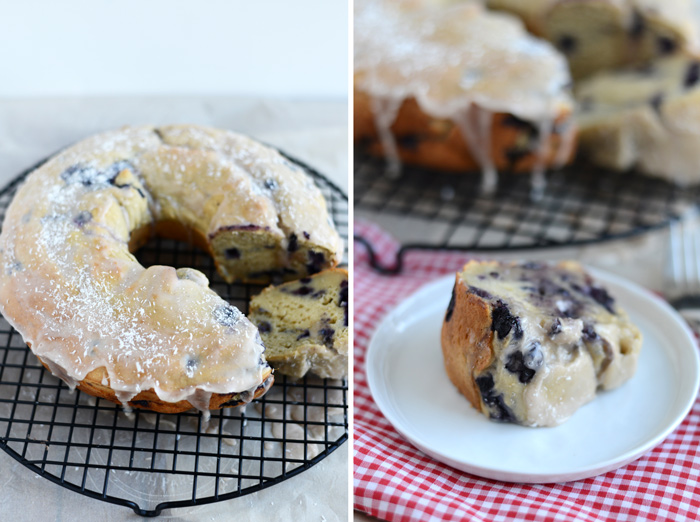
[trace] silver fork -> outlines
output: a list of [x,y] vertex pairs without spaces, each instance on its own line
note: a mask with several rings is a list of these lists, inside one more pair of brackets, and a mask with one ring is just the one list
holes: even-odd
[[700,226],[697,209],[691,209],[670,227],[669,241],[670,245],[669,254],[666,294],[670,302],[686,320],[694,331],[700,333]]

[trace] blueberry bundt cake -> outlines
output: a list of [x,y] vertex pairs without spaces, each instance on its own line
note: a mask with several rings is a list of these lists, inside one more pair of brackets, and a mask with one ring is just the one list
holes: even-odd
[[444,7],[417,0],[356,0],[355,5],[355,71],[354,124],[355,140],[364,144],[370,153],[385,156],[393,169],[402,162],[447,170],[482,169],[485,189],[495,189],[497,170],[536,172],[538,183],[545,167],[564,164],[571,158],[575,132],[572,122],[573,102],[569,91],[571,80],[565,59],[550,44],[527,33],[519,20],[505,13],[494,13],[473,2]]
[[564,262],[555,266],[532,263],[522,264],[472,261],[458,274],[442,328],[442,346],[446,371],[451,381],[476,409],[495,420],[531,426],[552,426],[562,423],[581,406],[594,398],[598,389],[608,390],[621,385],[634,374],[642,342],[640,333],[608,292],[594,281],[576,262]]
[[43,364],[72,387],[127,405],[171,413],[195,407],[203,411],[243,403],[264,392],[272,382],[270,369],[263,356],[264,348],[255,325],[208,288],[208,279],[195,269],[140,265],[131,252],[154,234],[194,241],[212,254],[222,276],[227,280],[264,281],[272,275],[302,277],[338,263],[342,244],[328,217],[323,196],[307,176],[273,150],[232,132],[189,126],[127,128],[92,137],[58,154],[28,176],[7,210],[0,238],[0,306],[5,317],[20,333]]
[[700,182],[700,97],[700,60],[680,56],[656,61],[644,67],[600,74],[577,84],[576,93],[579,104],[580,146],[582,157],[605,167],[622,170],[634,167],[648,174],[667,179],[683,185]]
[[342,378],[347,375],[348,367],[348,275],[346,270],[337,268],[328,270],[301,280],[267,288],[251,300],[249,317],[257,325],[267,349],[266,358],[276,371],[298,379],[309,372],[323,378]]
[[642,64],[652,59],[681,53],[685,50],[697,48],[698,42],[698,31],[695,25],[692,0],[488,0],[489,6],[519,15],[532,32],[549,40],[565,55],[569,61],[574,78],[580,78],[602,70],[628,65]]

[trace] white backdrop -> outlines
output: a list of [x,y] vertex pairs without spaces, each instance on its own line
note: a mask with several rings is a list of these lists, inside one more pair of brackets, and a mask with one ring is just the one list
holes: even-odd
[[151,94],[216,94],[295,98],[346,98],[348,82],[348,4],[347,0],[51,0],[0,0],[0,97],[136,95]]

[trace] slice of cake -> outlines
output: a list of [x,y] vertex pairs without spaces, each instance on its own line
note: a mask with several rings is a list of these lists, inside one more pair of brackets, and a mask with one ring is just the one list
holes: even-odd
[[694,24],[693,0],[488,0],[489,7],[504,10],[519,15],[532,32],[552,42],[568,59],[574,78],[578,79],[602,70],[631,65],[639,65],[656,58],[676,55],[684,51],[697,48],[699,32]]
[[579,407],[593,399],[598,389],[607,390],[619,386],[634,375],[642,341],[641,334],[606,289],[597,284],[576,262],[564,262],[559,264],[479,262],[471,261],[458,275],[442,328],[442,346],[446,370],[449,378],[474,407],[494,420],[532,426],[554,426],[568,419]]
[[327,270],[300,280],[266,288],[251,300],[249,318],[258,328],[266,348],[265,357],[277,372],[296,378],[301,378],[308,372],[323,378],[341,379],[348,374],[348,272],[343,269],[336,268]]
[[683,185],[700,181],[700,59],[679,56],[656,61],[644,67],[599,74],[576,85],[576,95],[579,106],[580,148],[582,156],[602,166],[619,170],[636,168],[648,174],[670,180]]

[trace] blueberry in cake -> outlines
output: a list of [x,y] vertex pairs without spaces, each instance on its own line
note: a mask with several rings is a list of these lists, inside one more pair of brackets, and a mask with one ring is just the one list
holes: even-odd
[[639,68],[632,68],[606,73],[601,73],[579,83],[576,88],[576,96],[579,103],[578,118],[580,129],[580,148],[582,155],[592,162],[612,169],[625,170],[634,167],[648,174],[686,185],[700,181],[700,128],[697,123],[700,117],[700,58],[678,56],[658,60]]
[[494,420],[530,426],[553,426],[564,422],[581,406],[594,398],[597,391],[616,388],[633,376],[642,342],[641,334],[612,296],[575,262],[565,262],[558,264],[481,262],[471,261],[458,273],[442,329],[442,347],[447,374],[453,383],[475,408]]
[[347,270],[336,268],[327,270],[301,280],[268,287],[251,300],[249,318],[257,325],[266,348],[266,359],[277,372],[296,378],[301,378],[308,372],[323,378],[344,378],[348,373],[348,279]]

